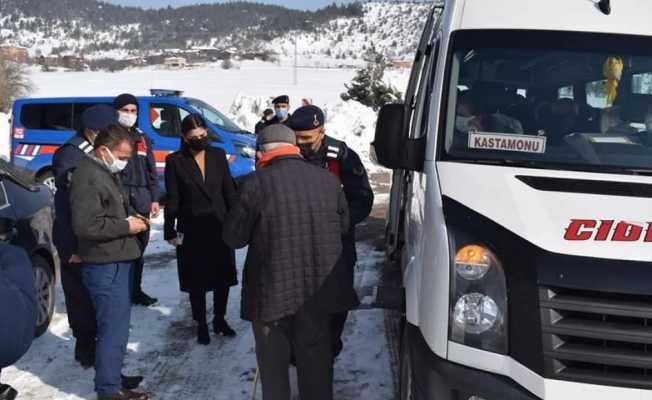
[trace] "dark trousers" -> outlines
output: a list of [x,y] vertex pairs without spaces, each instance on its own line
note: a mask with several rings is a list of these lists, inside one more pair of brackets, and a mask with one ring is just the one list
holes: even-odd
[[[206,297],[207,291],[194,291],[190,293],[190,299],[193,319],[202,325],[207,323],[206,315],[207,309]],[[213,290],[213,298],[214,304],[213,311],[214,317],[217,321],[223,319],[226,313],[230,288],[227,286]]]
[[300,396],[302,399],[319,400],[333,400],[333,370],[330,331],[331,316],[322,312],[309,311],[302,309],[294,315],[272,323],[252,322],[256,346],[256,355],[261,376],[263,396],[263,400],[288,400],[292,397],[289,380],[289,370],[291,355],[295,355]]
[[[144,267],[144,257],[142,256],[133,262],[133,276],[132,297],[136,297],[142,293],[142,278]],[[148,244],[150,236],[150,230],[141,233],[137,236],[141,249],[143,256]]]
[[99,396],[113,396],[121,390],[121,372],[128,342],[131,308],[130,276],[133,263],[111,263],[109,264],[84,264],[82,268],[82,279],[88,290],[96,311],[97,329],[97,336],[95,366],[95,390]]
[[341,352],[343,348],[343,344],[342,337],[346,321],[348,317],[348,310],[347,312],[337,313],[331,315],[331,330],[332,348],[333,358],[337,357]]
[[84,284],[82,278],[82,266],[78,264],[69,264],[66,262],[62,262],[61,269],[61,281],[63,289],[68,319],[74,337],[81,341],[95,341],[96,333],[96,327],[95,310],[87,288]]

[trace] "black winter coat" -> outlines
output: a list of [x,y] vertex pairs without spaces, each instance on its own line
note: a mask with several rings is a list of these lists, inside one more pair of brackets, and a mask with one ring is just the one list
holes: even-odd
[[168,155],[166,162],[165,176],[167,200],[164,212],[165,219],[164,234],[166,240],[177,238],[177,232],[183,233],[183,244],[177,248],[177,255],[180,285],[180,289],[185,292],[198,291],[208,291],[225,286],[233,286],[237,284],[237,276],[234,251],[226,245],[222,239],[222,226],[226,213],[235,203],[237,196],[224,151],[213,147],[206,150],[205,169],[205,180],[193,156],[187,148]]
[[231,246],[237,248],[249,245],[243,279],[242,316],[244,320],[270,322],[294,314],[316,295],[342,255],[341,235],[348,230],[349,221],[348,208],[345,197],[337,178],[324,169],[307,164],[299,156],[284,156],[271,161],[266,167],[246,177],[241,184],[239,202],[228,215],[224,227],[224,240]]

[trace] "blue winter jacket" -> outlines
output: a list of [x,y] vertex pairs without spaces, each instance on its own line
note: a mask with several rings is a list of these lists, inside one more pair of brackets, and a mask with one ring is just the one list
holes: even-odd
[[34,337],[37,315],[37,310],[35,288],[33,276],[32,265],[24,250],[8,244],[0,242],[0,368],[6,367],[13,364],[26,353],[30,346]]

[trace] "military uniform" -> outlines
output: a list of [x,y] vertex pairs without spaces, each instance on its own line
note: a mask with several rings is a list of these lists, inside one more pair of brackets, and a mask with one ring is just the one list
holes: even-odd
[[[135,127],[130,129],[131,137],[134,143],[134,150],[127,166],[119,175],[126,194],[132,207],[142,216],[149,217],[152,203],[158,202],[160,197],[155,157],[153,153],[153,142],[139,129]],[[134,262],[132,295],[136,303],[143,294],[141,285],[144,264],[144,260],[142,256]],[[148,244],[150,232],[149,230],[138,235],[138,238],[143,254]]]
[[93,145],[86,140],[82,135],[78,134],[71,139],[56,151],[53,158],[53,169],[56,187],[55,200],[55,209],[56,215],[53,228],[53,240],[61,260],[61,279],[66,305],[68,320],[74,336],[78,342],[82,342],[89,348],[94,348],[96,333],[95,311],[87,289],[82,282],[80,265],[69,263],[71,256],[77,253],[77,240],[72,229],[70,199],[70,187],[72,175],[77,166],[93,149]]
[[[369,216],[373,205],[374,195],[368,179],[366,170],[357,153],[351,149],[343,142],[325,135],[320,149],[314,154],[304,156],[308,162],[326,169],[338,177],[342,185],[349,206],[350,224],[350,229],[343,237],[343,254],[347,269],[334,269],[334,279],[338,284],[331,287],[339,292],[332,299],[337,302],[336,306],[351,310],[356,307],[359,302],[354,287],[354,268],[357,261],[357,255],[355,245],[355,225],[361,222]],[[308,130],[318,128],[324,124],[324,116],[322,111],[314,106],[306,106],[297,110],[289,123],[290,127],[296,131]],[[333,314],[332,327],[332,336],[334,340],[334,356],[338,355],[342,348],[341,336],[347,318],[348,312]]]

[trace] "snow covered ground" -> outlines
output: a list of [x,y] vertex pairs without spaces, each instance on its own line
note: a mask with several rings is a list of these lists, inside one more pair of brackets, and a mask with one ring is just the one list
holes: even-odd
[[[144,279],[144,291],[160,299],[160,305],[152,308],[135,307],[132,312],[130,337],[125,372],[145,375],[143,388],[153,393],[155,399],[232,400],[251,398],[256,367],[253,335],[249,324],[239,318],[240,286],[232,288],[227,317],[238,334],[237,338],[231,339],[213,336],[211,344],[206,347],[197,344],[187,296],[179,293],[176,265],[173,249],[165,243],[160,235],[162,219],[154,222],[153,242],[149,249]],[[363,309],[352,312],[345,330],[345,350],[336,363],[334,383],[336,400],[361,399],[388,400],[393,398],[393,391],[390,364],[384,330],[383,310],[365,309],[364,304],[372,303],[368,296],[379,282],[380,277],[378,269],[383,256],[363,243],[359,246],[360,260],[356,273],[356,285],[361,295]],[[57,291],[56,312],[49,331],[43,336],[35,340],[29,352],[15,366],[2,370],[2,381],[15,387],[23,400],[63,400],[94,399],[93,386],[94,370],[83,370],[73,359],[74,340],[68,325],[61,287]],[[239,271],[244,261],[245,251],[238,251],[237,256]],[[258,399],[262,398],[258,387]]]

